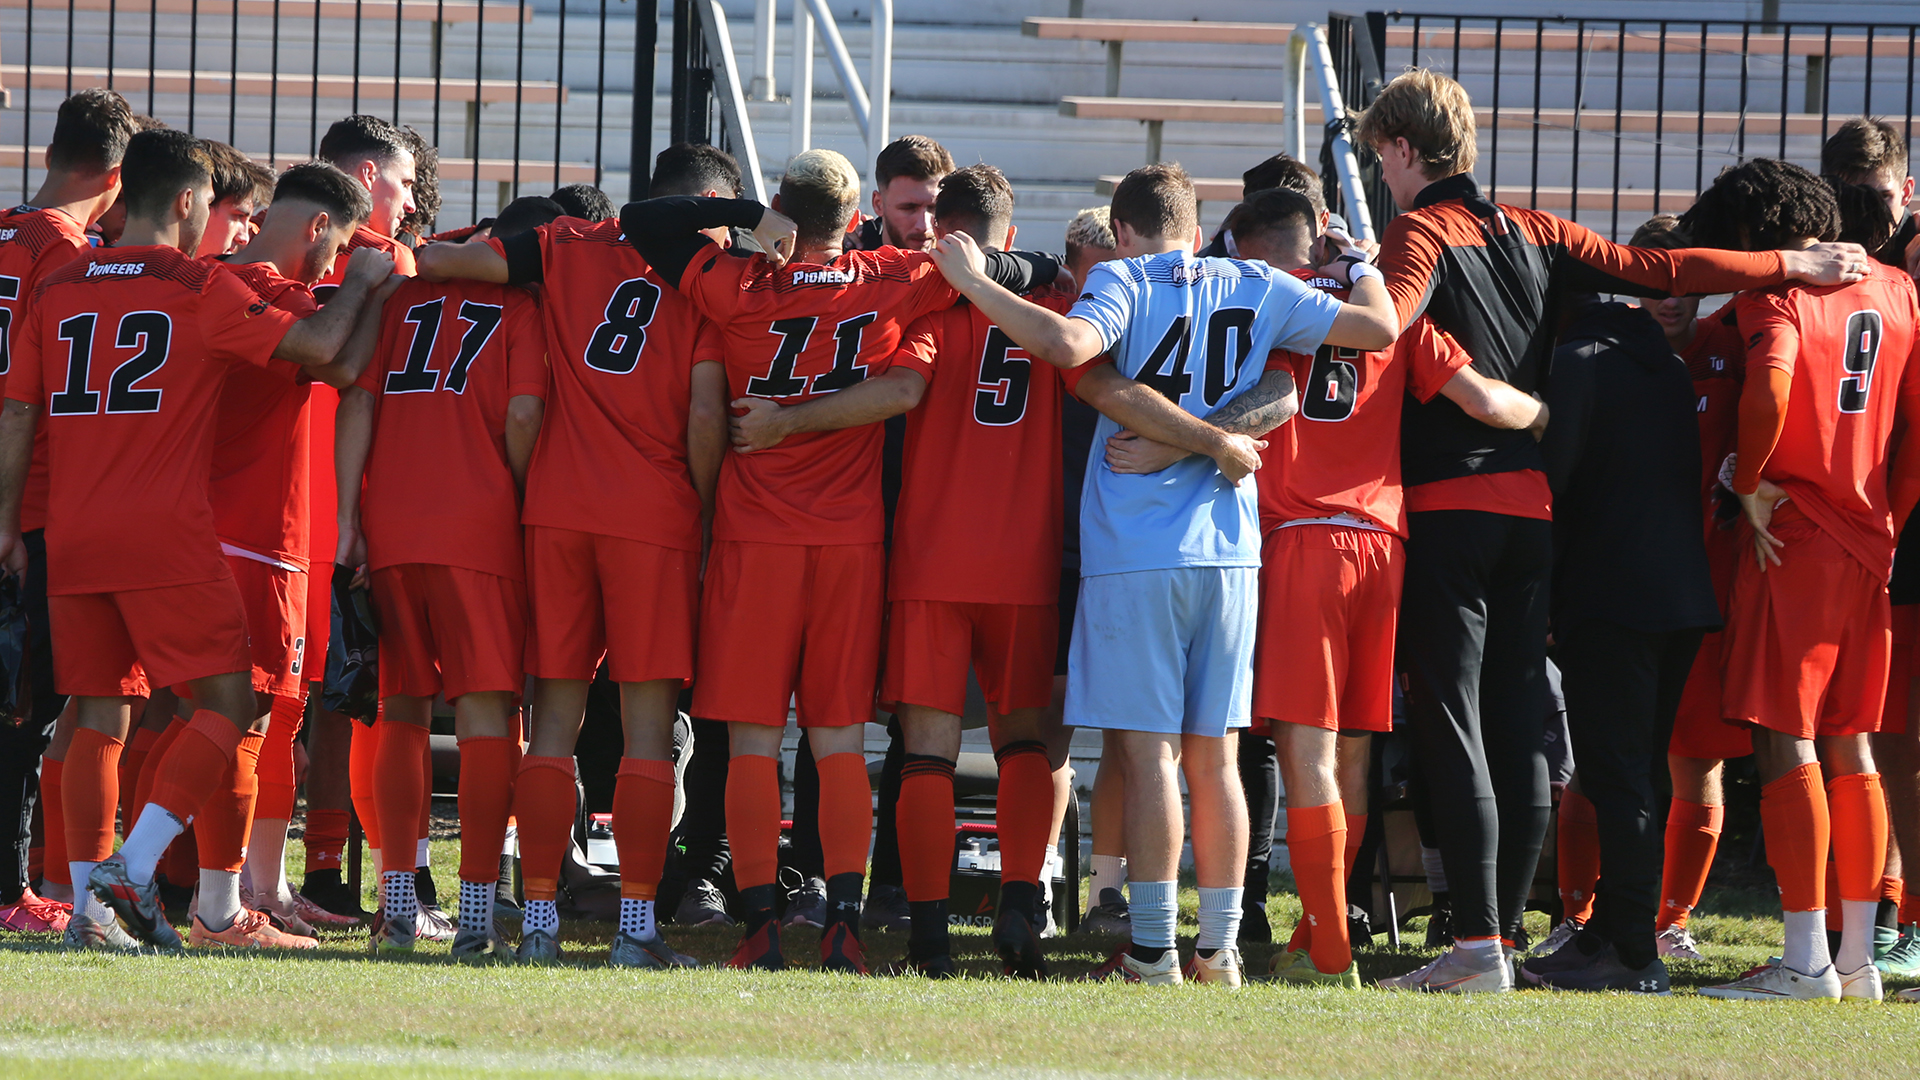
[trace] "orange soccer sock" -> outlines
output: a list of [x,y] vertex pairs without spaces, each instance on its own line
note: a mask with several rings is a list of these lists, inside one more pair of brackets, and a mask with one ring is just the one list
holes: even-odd
[[498,881],[501,854],[513,801],[518,745],[507,737],[471,737],[459,740],[460,768],[457,804],[461,830],[460,881],[477,884]]
[[[1839,933],[1843,928],[1843,914],[1840,901],[1840,879],[1838,867],[1832,857],[1832,849],[1834,845],[1830,839],[1829,858],[1826,864],[1824,879],[1824,896],[1827,902],[1825,917],[1826,928],[1833,933]],[[1829,815],[1831,820],[1832,812],[1831,800],[1829,803]]]
[[430,733],[427,728],[402,721],[381,721],[375,768],[373,799],[381,825],[381,874],[414,869],[417,846],[421,835],[419,813],[423,781],[421,756],[430,744]]
[[48,884],[70,885],[65,827],[63,774],[65,762],[43,758],[40,779],[40,799],[44,840],[43,875]]
[[117,766],[122,750],[122,741],[89,728],[77,728],[72,738],[62,772],[65,856],[67,860],[77,862],[100,862],[112,854],[114,849],[114,815],[118,800]]
[[187,725],[187,721],[175,716],[149,749],[146,757],[138,773],[133,791],[131,820],[124,822],[123,835],[130,835],[143,809],[151,800],[152,789],[159,765]]
[[160,732],[142,726],[136,730],[123,748],[118,765],[119,816],[123,833],[131,829],[140,807],[133,802],[138,793],[138,779],[150,752],[160,737]]
[[382,835],[379,825],[378,808],[374,799],[376,766],[381,729],[377,719],[375,725],[367,725],[357,721],[352,724],[349,752],[349,791],[352,808],[360,822],[367,847],[373,852],[376,874],[379,868]]
[[[1912,925],[1920,922],[1920,890],[1906,890],[1903,879],[1902,888],[1902,894],[1898,918],[1900,923],[1904,925]],[[51,850],[48,857],[51,866]]]
[[198,847],[199,869],[237,874],[244,864],[245,852],[258,795],[258,760],[264,740],[262,735],[248,733],[236,746],[233,758],[228,762],[212,792],[194,817],[193,829]]
[[1760,809],[1769,865],[1774,869],[1784,912],[1808,912],[1826,908],[1825,875],[1831,827],[1828,804],[1818,762],[1803,764],[1762,788]]
[[1875,773],[1838,775],[1826,784],[1831,824],[1831,840],[1840,901],[1879,901],[1888,839],[1888,821],[1885,799],[1880,776]]
[[995,752],[999,776],[996,818],[1002,862],[1002,880],[1038,885],[1044,868],[1049,833],[1053,819],[1054,791],[1053,774],[1045,744],[1035,740],[1007,744]]
[[571,841],[577,806],[574,757],[522,756],[514,788],[513,815],[518,824],[523,886],[527,900],[552,902],[556,897],[559,876],[567,847]]
[[1557,832],[1557,885],[1565,917],[1583,923],[1591,917],[1594,891],[1600,872],[1597,818],[1592,802],[1577,791],[1569,790],[1564,793],[1559,808]]
[[163,809],[184,825],[190,824],[224,777],[245,734],[234,722],[219,713],[202,709],[195,712],[192,719],[171,746],[157,768],[149,803]]
[[[741,890],[773,885],[777,874],[777,856],[781,817],[778,761],[774,757],[752,754],[739,754],[731,757],[725,792],[726,824],[736,881]],[[822,776],[823,806],[826,783]]]
[[1665,836],[1665,850],[1662,880],[1662,898],[1658,928],[1686,927],[1692,909],[1698,904],[1715,855],[1724,817],[1724,806],[1697,803],[1675,797],[1671,801]]
[[[907,754],[902,768],[896,812],[896,829],[903,885],[910,903],[941,901],[949,897],[955,835],[954,786],[954,762],[938,756]],[[1004,881],[1006,832],[1001,832]]]
[[1302,922],[1312,926],[1306,946],[1315,969],[1325,974],[1345,972],[1353,963],[1347,924],[1344,854],[1348,830],[1341,801],[1318,806],[1286,808],[1288,853],[1303,909]]
[[305,873],[310,874],[326,871],[338,872],[341,868],[345,845],[349,829],[349,816],[347,811],[334,809],[309,810],[306,817],[305,848]]
[[872,812],[871,789],[864,754],[842,751],[816,759],[820,786],[818,811],[824,870],[829,881],[841,874],[865,875],[872,835]]
[[617,773],[613,805],[613,828],[620,857],[622,899],[654,900],[664,868],[673,805],[674,771],[671,761],[623,757]]
[[420,845],[431,836],[432,813],[431,802],[433,783],[433,772],[430,735],[429,741],[422,744],[420,766],[422,775],[418,813],[418,831],[412,865],[416,868],[428,866],[427,858],[420,852]]
[[296,797],[294,745],[304,718],[304,701],[294,697],[276,696],[273,701],[270,724],[263,744],[257,769],[258,783],[255,817],[262,820],[282,821],[291,819]]

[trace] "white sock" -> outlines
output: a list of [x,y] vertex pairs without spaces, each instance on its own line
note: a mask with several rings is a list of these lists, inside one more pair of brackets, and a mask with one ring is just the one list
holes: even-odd
[[655,922],[655,900],[621,897],[619,928],[621,933],[643,940],[651,940],[657,933]]
[[543,931],[556,935],[559,927],[556,901],[529,900],[525,905],[523,915],[522,932]]
[[422,838],[417,842],[414,863],[416,869],[430,867],[429,839]]
[[1830,963],[1826,933],[1824,909],[1805,912],[1783,912],[1784,936],[1782,959],[1784,965],[1804,974],[1819,975]]
[[1840,972],[1851,973],[1872,962],[1872,944],[1878,901],[1840,901],[1843,917],[1843,928],[1840,948],[1833,961]]
[[462,879],[459,884],[460,892],[458,915],[460,929],[480,933],[490,933],[493,925],[493,911],[495,888],[495,882],[474,883]]
[[1502,944],[1499,938],[1480,938],[1468,940],[1456,939],[1454,943],[1455,947],[1465,949],[1477,949],[1490,948]]
[[517,827],[513,824],[509,824],[506,831],[501,853],[505,857],[510,857],[516,854],[517,846]]
[[240,889],[240,877],[239,873],[201,868],[199,875],[199,886],[197,916],[206,929],[217,932],[229,928],[241,912]]
[[1198,931],[1195,946],[1197,950],[1208,951],[1235,946],[1242,918],[1243,887],[1211,888],[1199,887]]
[[[119,853],[126,863],[129,877],[137,884],[144,885],[152,880],[159,860],[173,840],[183,832],[189,823],[182,821],[157,804],[148,803],[142,811],[134,828],[122,844]],[[85,888],[85,879],[76,879],[77,887]]]
[[99,864],[92,862],[69,862],[69,870],[71,875],[70,880],[77,883],[74,893],[74,908],[76,912],[83,912],[97,922],[113,918],[103,903],[93,896],[87,887],[87,880],[93,868]]
[[1132,880],[1128,887],[1128,893],[1133,943],[1146,948],[1173,949],[1176,942],[1177,901],[1177,881],[1144,882]]
[[1089,908],[1101,903],[1101,894],[1104,889],[1122,890],[1126,883],[1126,859],[1122,856],[1092,854],[1091,859],[1091,879],[1089,887]]
[[419,907],[415,891],[414,871],[410,870],[388,871],[382,874],[384,910],[389,918],[414,918],[418,913]]
[[285,858],[288,822],[284,820],[255,819],[250,830],[245,870],[257,902],[284,915],[292,909],[292,893],[286,873]]
[[1449,890],[1442,857],[1438,848],[1423,847],[1420,848],[1423,868],[1430,892],[1443,893]]

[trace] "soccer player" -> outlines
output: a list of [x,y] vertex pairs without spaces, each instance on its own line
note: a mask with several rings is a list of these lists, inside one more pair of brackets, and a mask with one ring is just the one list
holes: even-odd
[[[811,742],[820,776],[819,820],[828,898],[821,957],[829,969],[865,973],[859,934],[860,896],[871,831],[871,795],[862,748],[863,724],[872,719],[881,641],[885,580],[878,427],[869,423],[836,431],[800,432],[770,449],[724,456],[717,494],[712,546],[703,587],[694,714],[730,723],[728,830],[745,916],[745,935],[731,965],[783,968],[773,908],[780,805],[777,756],[791,698]],[[668,198],[627,205],[620,218],[627,236],[656,270],[724,331],[729,390],[739,410],[799,402],[873,380],[900,394],[918,394],[925,379],[895,354],[902,331],[915,317],[953,305],[957,296],[921,251],[842,252],[859,193],[857,174],[842,154],[815,149],[790,160],[773,211],[750,200]],[[995,272],[1022,288],[1051,281],[1056,264],[1041,257],[994,253]],[[729,257],[698,230],[753,226],[760,256]],[[900,410],[892,394],[877,394],[878,419]]]
[[563,208],[568,216],[596,223],[613,218],[616,214],[616,209],[609,198],[601,189],[586,183],[576,183],[556,189],[549,197]]
[[[1402,455],[1409,537],[1396,662],[1407,678],[1406,704],[1451,894],[1453,951],[1391,986],[1499,992],[1512,986],[1500,944],[1515,941],[1551,809],[1542,727],[1546,715],[1547,577],[1551,561],[1550,491],[1531,434],[1489,428],[1446,399],[1409,406],[1403,426]],[[1356,138],[1380,153],[1383,179],[1403,213],[1386,228],[1379,257],[1402,327],[1423,311],[1466,350],[1478,372],[1530,394],[1541,385],[1554,335],[1547,321],[1554,297],[1567,291],[1726,293],[1798,277],[1836,283],[1858,277],[1868,259],[1858,246],[1834,244],[1787,252],[1645,251],[1613,244],[1551,214],[1490,203],[1470,175],[1477,156],[1472,105],[1457,81],[1420,68],[1394,78],[1362,117]]]
[[[522,685],[528,605],[518,499],[542,423],[547,389],[546,349],[537,302],[527,290],[488,282],[414,280],[400,286],[389,304],[374,362],[342,399],[337,418],[340,565],[368,566],[381,633],[381,701],[375,795],[382,824],[383,920],[372,943],[381,953],[413,950],[418,907],[413,864],[433,698],[442,693],[453,706],[460,751],[461,850],[459,928],[452,950],[455,959],[486,960],[505,952],[493,939],[494,895],[521,749],[512,725]],[[553,201],[528,196],[509,205],[495,221],[494,236],[505,243],[564,215]]]
[[205,258],[232,254],[247,244],[254,232],[253,220],[257,211],[269,204],[276,180],[273,172],[227,144],[209,141],[205,143],[214,162],[214,201],[207,228],[195,257]]
[[[181,131],[142,132],[129,142],[124,163],[128,220],[121,247],[80,258],[48,276],[36,291],[14,341],[5,415],[0,417],[0,561],[17,573],[27,562],[18,527],[21,496],[37,414],[46,410],[51,470],[49,589],[58,687],[78,696],[79,725],[68,753],[66,799],[72,873],[143,942],[176,949],[181,942],[159,908],[153,868],[168,843],[186,828],[217,784],[260,745],[242,601],[216,539],[207,491],[214,418],[222,379],[233,363],[265,364],[275,357],[314,368],[331,363],[349,335],[362,300],[390,268],[390,260],[371,251],[348,273],[338,308],[301,321],[260,301],[233,274],[191,258],[211,207],[211,161],[199,141]],[[118,853],[110,855],[117,758],[130,723],[128,697],[181,682],[189,685],[199,708],[161,763],[152,796]]]
[[[1870,744],[1886,694],[1890,648],[1887,582],[1896,532],[1920,494],[1920,443],[1906,439],[1888,479],[1889,443],[1897,417],[1911,425],[1920,402],[1920,374],[1909,368],[1920,312],[1910,277],[1872,262],[1866,279],[1837,289],[1787,285],[1740,294],[1733,303],[1748,355],[1732,487],[1747,522],[1724,634],[1724,714],[1753,726],[1763,825],[1785,912],[1785,942],[1781,958],[1736,981],[1700,991],[1707,996],[1755,999],[1881,997],[1881,977],[1872,960],[1873,929],[1886,848],[1886,807]],[[1697,242],[1740,250],[1801,249],[1837,234],[1842,224],[1831,189],[1801,168],[1769,158],[1726,169],[1680,221]],[[1830,958],[1824,928],[1830,839],[1844,923],[1839,952]]]
[[[603,659],[620,690],[625,745],[614,794],[614,829],[621,855],[621,921],[609,958],[615,966],[655,969],[690,965],[658,932],[655,899],[663,867],[674,796],[672,733],[680,689],[692,678],[700,564],[717,476],[726,450],[726,388],[717,335],[684,296],[624,239],[621,223],[613,218],[590,226],[571,219],[482,244],[432,245],[421,253],[424,274],[539,285],[552,381],[543,437],[530,467],[523,515],[532,628],[527,664],[536,679],[529,750],[520,765],[514,798],[527,900],[519,956],[547,961],[560,957],[555,896],[575,817],[575,753],[591,681]],[[653,189],[676,195],[737,190],[738,169],[724,153],[696,154],[671,148],[660,155]]]
[[[41,900],[28,883],[28,852],[35,799],[39,797],[51,857],[44,874],[49,884],[66,882],[64,819],[60,796],[62,760],[49,756],[43,769],[40,761],[67,700],[55,690],[47,613],[44,526],[48,492],[45,436],[36,439],[21,523],[29,559],[21,594],[27,610],[32,713],[23,723],[0,725],[0,820],[7,822],[4,857],[0,859],[0,927],[21,931],[66,930],[68,906]],[[92,89],[76,93],[61,104],[46,155],[47,178],[30,201],[0,213],[0,381],[4,381],[13,326],[24,321],[24,303],[41,278],[89,249],[87,232],[120,195],[122,155],[134,129],[131,108],[112,90]]]
[[955,169],[954,159],[940,143],[924,135],[907,135],[894,140],[876,156],[874,175],[876,187],[871,196],[873,215],[860,224],[857,234],[846,247],[870,251],[889,246],[908,251],[928,250],[933,242],[934,202],[944,177]]
[[[1116,956],[1106,972],[1136,982],[1179,983],[1182,975],[1174,938],[1176,874],[1183,833],[1177,772],[1184,770],[1193,807],[1194,850],[1201,897],[1196,971],[1204,982],[1240,983],[1237,935],[1248,823],[1235,765],[1234,731],[1248,725],[1259,556],[1256,491],[1204,458],[1191,458],[1147,478],[1090,467],[1082,510],[1082,584],[1069,665],[1067,723],[1120,730],[1125,754],[1132,947]],[[1265,265],[1193,257],[1199,239],[1192,183],[1175,164],[1135,169],[1116,189],[1111,214],[1121,259],[1095,267],[1069,317],[1016,299],[981,276],[973,244],[962,233],[941,238],[934,255],[955,286],[1029,355],[1068,369],[1113,352],[1116,370],[1158,391],[1190,414],[1185,449],[1260,448],[1253,437],[1284,421],[1290,389],[1283,374],[1256,376],[1273,347],[1311,352],[1327,341],[1339,347],[1382,349],[1393,341],[1391,306],[1378,272],[1356,257],[1355,301],[1343,303]],[[1120,427],[1108,417],[1097,432],[1111,437]]]

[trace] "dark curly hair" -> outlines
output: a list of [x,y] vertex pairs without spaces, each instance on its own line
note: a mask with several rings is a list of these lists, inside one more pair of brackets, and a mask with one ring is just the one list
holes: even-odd
[[1777,250],[1804,238],[1830,242],[1840,234],[1840,215],[1832,190],[1818,177],[1799,166],[1776,159],[1757,158],[1722,170],[1712,185],[1680,219],[1680,226],[1699,246],[1732,250],[1755,251]]
[[1822,177],[1834,192],[1841,223],[1838,240],[1859,244],[1871,254],[1879,251],[1892,238],[1897,225],[1883,193],[1870,186],[1846,182],[1834,176]]
[[432,232],[433,225],[442,206],[442,195],[438,185],[438,150],[410,126],[401,126],[398,136],[415,158],[416,178],[413,190],[416,209],[402,220],[399,231],[422,238]]

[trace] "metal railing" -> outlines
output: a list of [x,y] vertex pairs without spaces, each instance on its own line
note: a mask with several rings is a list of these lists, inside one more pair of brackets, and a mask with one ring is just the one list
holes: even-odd
[[1311,72],[1324,117],[1328,118],[1322,145],[1322,182],[1327,186],[1328,206],[1340,206],[1355,239],[1377,241],[1381,231],[1370,211],[1366,177],[1349,133],[1348,113],[1327,31],[1319,25],[1307,24],[1295,30],[1289,42],[1285,119],[1287,150],[1296,160],[1305,160],[1305,114],[1307,74]]
[[[872,163],[890,140],[892,69],[893,0],[873,0],[869,79],[862,82],[826,0],[794,0],[791,93],[792,119],[789,131],[789,155],[796,154],[812,146],[813,71],[816,23],[856,126],[868,144],[863,171],[871,178]],[[756,13],[756,31],[764,21],[767,33],[756,39],[756,70],[765,73],[769,100],[775,91],[771,78],[774,41],[771,0],[761,0],[762,10]]]

